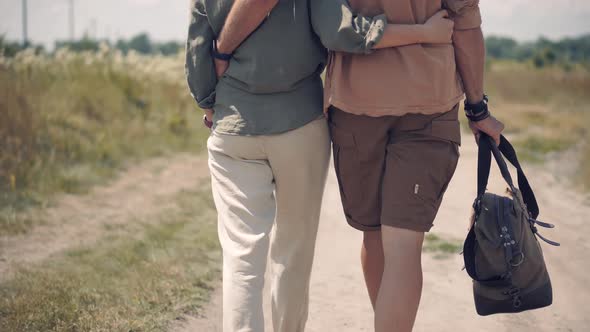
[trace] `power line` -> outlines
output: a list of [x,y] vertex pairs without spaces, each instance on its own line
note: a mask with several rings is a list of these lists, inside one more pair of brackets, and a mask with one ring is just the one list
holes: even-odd
[[69,0],[69,24],[70,36],[70,40],[73,41],[75,40],[75,25],[74,6],[74,0]]
[[24,46],[28,45],[28,11],[27,0],[22,0],[22,23],[23,25],[22,30],[23,44]]

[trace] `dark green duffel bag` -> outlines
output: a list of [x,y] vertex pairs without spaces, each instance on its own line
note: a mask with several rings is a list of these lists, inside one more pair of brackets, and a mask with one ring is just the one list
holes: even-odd
[[[478,314],[483,316],[500,313],[513,313],[550,306],[552,302],[552,290],[550,278],[544,260],[542,250],[537,238],[559,247],[558,243],[546,239],[537,232],[537,226],[553,229],[553,225],[537,221],[539,209],[533,192],[518,160],[514,149],[503,136],[498,147],[489,136],[483,135],[479,142],[478,163],[478,195],[473,205],[474,211],[471,228],[465,241],[463,251],[466,271],[473,280],[473,289],[476,309]],[[508,186],[507,197],[486,192],[489,177],[492,155],[493,155]],[[512,179],[502,155],[518,170],[518,189],[514,185]]]

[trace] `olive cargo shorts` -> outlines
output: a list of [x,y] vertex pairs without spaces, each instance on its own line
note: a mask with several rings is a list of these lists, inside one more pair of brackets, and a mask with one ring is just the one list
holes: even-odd
[[352,227],[364,231],[378,230],[384,225],[421,232],[428,232],[431,228],[446,189],[455,171],[459,157],[460,129],[457,105],[449,112],[430,115],[412,114],[396,116],[372,117],[347,113],[334,107],[330,107],[330,129],[333,145],[334,163],[339,184],[343,206],[347,221]]

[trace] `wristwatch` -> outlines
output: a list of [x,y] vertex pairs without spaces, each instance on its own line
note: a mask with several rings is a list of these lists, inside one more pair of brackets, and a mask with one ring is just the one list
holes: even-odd
[[488,103],[489,99],[487,95],[484,94],[483,98],[480,102],[475,104],[470,104],[466,99],[464,108],[466,116],[470,121],[476,122],[481,121],[489,117],[490,113],[488,107]]
[[212,48],[212,52],[211,53],[214,58],[219,60],[226,61],[226,62],[231,60],[233,56],[233,54],[229,53],[220,53],[218,50],[217,43],[217,39],[213,40]]

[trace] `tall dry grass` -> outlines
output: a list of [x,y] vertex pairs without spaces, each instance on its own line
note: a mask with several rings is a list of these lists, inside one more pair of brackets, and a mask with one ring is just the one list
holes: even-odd
[[575,174],[567,174],[570,179],[581,186],[584,191],[590,189],[590,70],[579,65],[566,70],[558,66],[541,69],[537,69],[527,64],[512,62],[491,62],[486,73],[486,90],[491,98],[492,111],[507,125],[506,130],[514,139],[520,154],[529,161],[542,162],[548,158],[560,158],[562,152],[573,148],[576,152],[574,160],[568,160],[563,162],[576,164]]
[[488,66],[486,74],[486,90],[489,94],[494,96],[494,100],[503,103],[516,103],[523,104],[561,106],[559,110],[568,110],[582,106],[590,100],[590,72],[587,67],[580,65],[574,65],[568,70],[558,66],[553,66],[540,69],[534,67],[530,64],[510,61],[491,61]]
[[57,192],[79,192],[93,184],[112,177],[116,169],[133,160],[180,150],[199,151],[208,132],[200,126],[199,115],[185,85],[182,57],[142,56],[132,53],[125,56],[104,46],[99,53],[75,53],[60,49],[54,56],[37,55],[29,49],[12,58],[0,57],[0,209],[18,209],[32,202],[38,202]]
[[[0,57],[0,237],[25,232],[42,221],[29,206],[47,201],[57,192],[82,192],[93,184],[110,180],[121,167],[148,157],[183,151],[201,152],[209,132],[201,126],[200,115],[185,85],[182,57],[143,57],[132,53],[127,56],[104,48],[98,53],[73,53],[63,50],[52,56],[43,56],[27,51],[11,59]],[[220,256],[216,232],[215,213],[208,184],[204,183],[189,191],[180,192],[164,205],[161,212],[133,225],[124,224],[107,232],[97,243],[84,244],[35,265],[15,268],[14,274],[0,284],[0,331],[164,331],[176,319],[186,314],[196,315],[207,300],[214,280],[218,280]]]
[[[114,175],[115,171],[127,162],[151,156],[182,150],[196,151],[202,148],[207,131],[202,128],[193,102],[185,86],[182,57],[142,56],[132,52],[126,56],[103,46],[98,53],[76,53],[61,49],[54,56],[38,55],[32,50],[27,50],[12,58],[0,57],[0,210],[16,210],[33,202],[43,202],[44,198],[58,192],[79,192]],[[494,112],[508,124],[508,131],[518,137],[518,143],[531,160],[541,160],[549,153],[566,149],[581,143],[586,152],[580,157],[580,179],[585,183],[590,183],[590,149],[587,143],[588,139],[590,75],[588,70],[580,66],[566,70],[555,67],[540,70],[528,65],[511,62],[491,62],[486,77],[486,90],[491,97]]]

